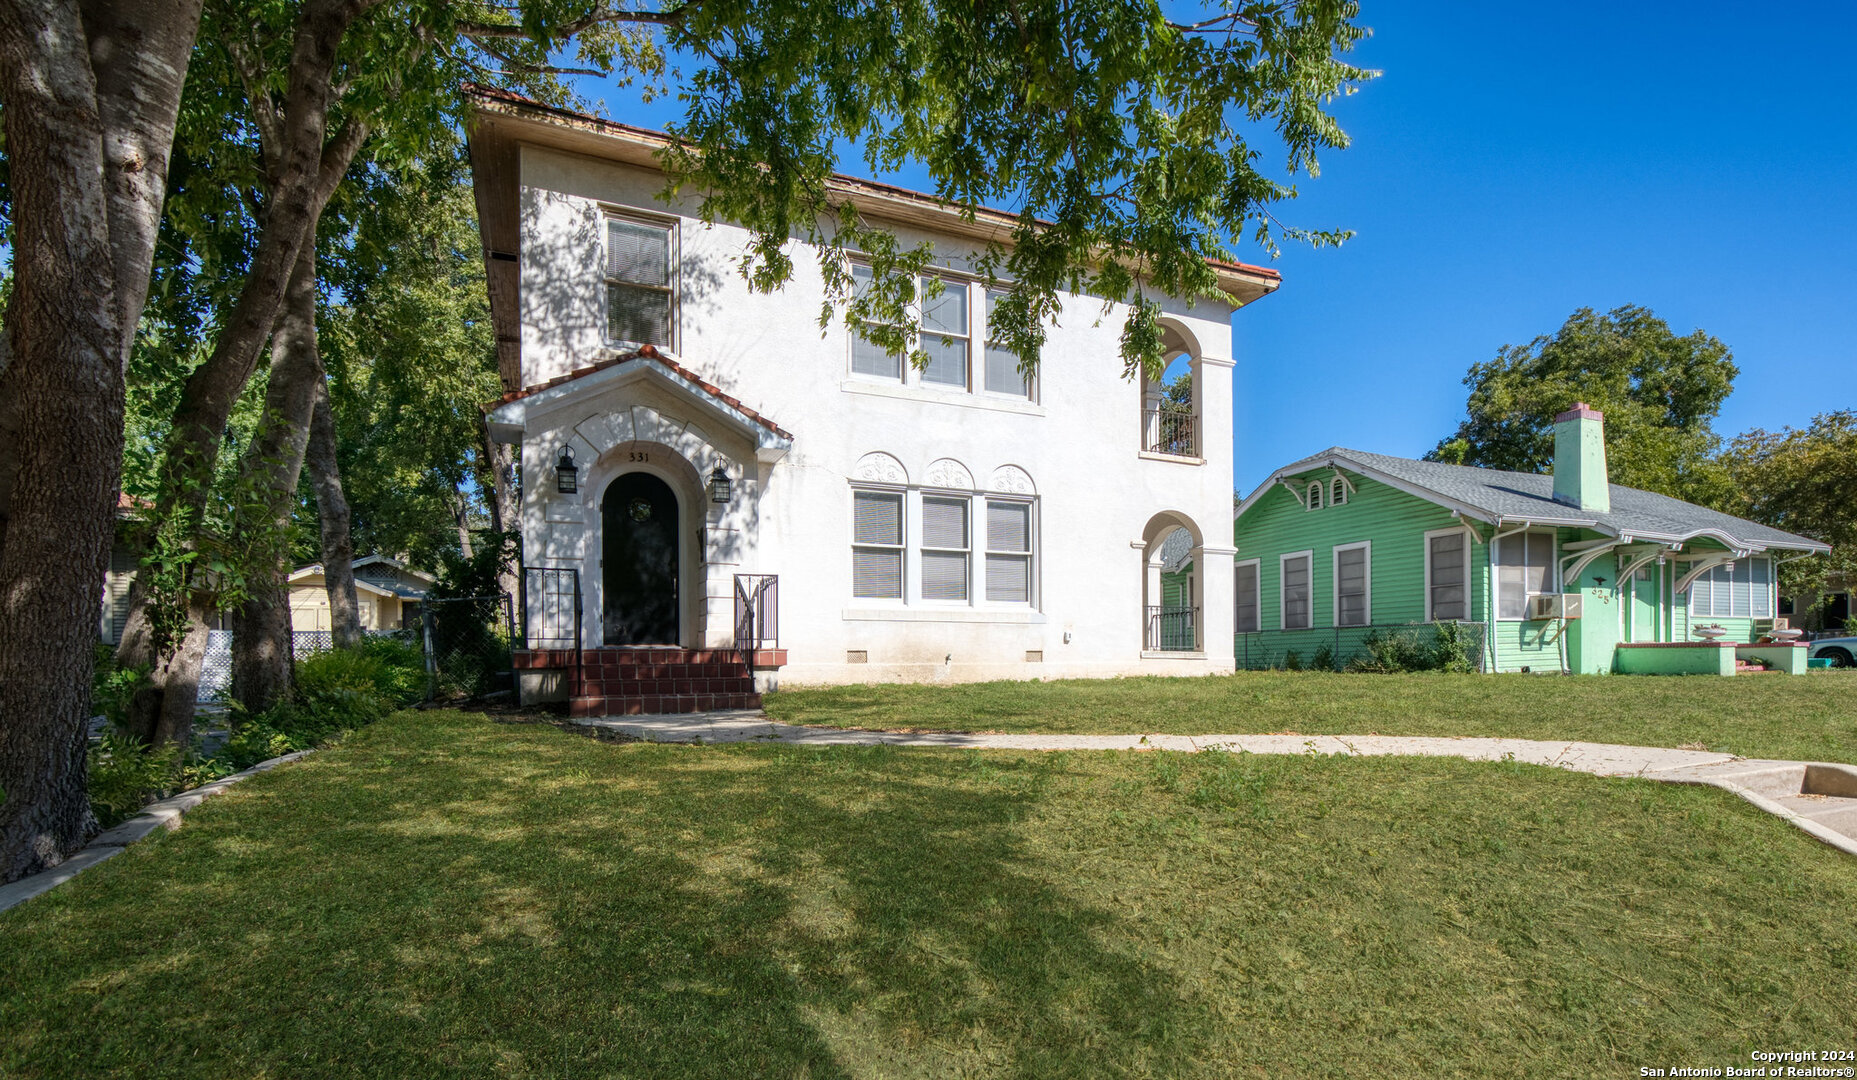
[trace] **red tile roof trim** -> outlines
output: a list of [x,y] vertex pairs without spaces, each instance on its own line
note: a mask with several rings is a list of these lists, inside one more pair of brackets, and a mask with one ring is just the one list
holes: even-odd
[[[466,82],[463,88],[465,96],[502,103],[602,129],[609,133],[661,142],[667,145],[673,140],[667,133],[553,106],[504,89]],[[958,211],[958,206],[933,195],[885,182],[834,173],[831,179],[847,188],[863,187],[878,193],[935,206],[953,212]],[[1216,268],[1255,275],[1259,277],[1281,281],[1281,273],[1274,269],[1233,260],[1205,259],[1207,263]],[[977,212],[1009,223],[1015,216],[989,207],[978,207]]]
[[496,404],[507,404],[616,366],[639,359],[651,361],[697,386],[701,390],[779,437],[790,440],[794,437],[772,421],[690,370],[666,358],[653,346],[647,344],[636,350],[581,367],[541,383],[504,394]]

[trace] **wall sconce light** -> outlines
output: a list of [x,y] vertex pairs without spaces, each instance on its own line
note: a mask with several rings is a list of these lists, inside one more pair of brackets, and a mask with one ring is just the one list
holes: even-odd
[[571,447],[564,447],[556,465],[558,492],[564,494],[577,494],[578,469],[574,461],[574,455]]
[[732,486],[731,480],[722,465],[718,463],[714,468],[709,476],[708,488],[711,502],[717,504],[725,504],[730,501]]

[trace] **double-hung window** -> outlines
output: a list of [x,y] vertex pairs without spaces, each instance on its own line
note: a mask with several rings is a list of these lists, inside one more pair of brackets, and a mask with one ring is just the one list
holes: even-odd
[[1498,618],[1505,620],[1527,620],[1533,597],[1554,591],[1555,534],[1550,531],[1529,531],[1507,535],[1498,540],[1494,554],[1497,562]]
[[1253,559],[1239,563],[1235,568],[1235,586],[1236,602],[1235,629],[1242,634],[1261,630],[1259,583],[1260,561]]
[[1469,553],[1470,549],[1466,533],[1461,527],[1426,534],[1426,621],[1459,621],[1468,619]]
[[1281,630],[1310,629],[1312,605],[1311,551],[1280,556],[1280,610]]
[[921,330],[919,346],[929,357],[921,376],[924,383],[961,389],[967,389],[970,354],[969,286],[965,282],[923,277],[918,290],[921,308]]
[[853,492],[854,525],[853,530],[853,596],[861,598],[903,600],[904,563],[903,514],[903,493],[895,491],[860,491]]
[[607,338],[612,341],[642,345],[649,344],[668,349],[673,348],[674,296],[672,265],[672,232],[668,226],[609,216],[606,220],[605,276],[607,299]]
[[[901,381],[903,374],[902,356],[876,344],[863,330],[867,328],[874,330],[890,324],[866,320],[852,328],[852,369],[855,374]],[[874,286],[874,274],[870,267],[854,263],[851,268],[855,295],[860,299],[865,298]]]
[[[992,339],[990,329],[986,329],[984,386],[988,393],[1028,399],[1031,395],[1031,381],[1020,371],[1018,355]],[[985,294],[985,307],[986,327],[990,328],[993,314],[998,304],[1007,294],[1002,290],[987,290]]]
[[1028,604],[1032,601],[1032,504],[1027,501],[989,498],[986,502],[986,553],[985,558],[986,598],[989,603]]
[[1708,617],[1742,617],[1765,618],[1773,615],[1773,578],[1771,560],[1764,558],[1751,558],[1717,565],[1697,577],[1689,586],[1691,616]]
[[965,497],[945,497],[924,495],[922,501],[921,597],[928,601],[967,601],[969,597],[969,522],[970,500]]
[[1334,547],[1334,626],[1367,626],[1371,621],[1371,542],[1362,542]]

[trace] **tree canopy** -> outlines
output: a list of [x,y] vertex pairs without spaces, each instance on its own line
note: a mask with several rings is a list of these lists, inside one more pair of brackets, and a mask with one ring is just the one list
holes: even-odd
[[1681,337],[1648,309],[1625,305],[1601,316],[1589,308],[1577,309],[1554,334],[1538,337],[1526,345],[1503,345],[1492,360],[1472,365],[1463,383],[1470,388],[1466,420],[1426,456],[1431,460],[1526,472],[1547,471],[1553,458],[1553,418],[1580,400],[1603,412],[1610,481],[1711,506],[1722,506],[1729,496],[1729,477],[1717,457],[1721,441],[1711,426],[1739,373],[1728,347],[1700,329]]
[[1757,428],[1736,438],[1723,457],[1733,483],[1734,513],[1826,542],[1834,549],[1829,557],[1803,560],[1783,567],[1787,587],[1821,590],[1834,575],[1848,586],[1857,582],[1857,411],[1846,410],[1817,415],[1805,429],[1783,428],[1776,433]]

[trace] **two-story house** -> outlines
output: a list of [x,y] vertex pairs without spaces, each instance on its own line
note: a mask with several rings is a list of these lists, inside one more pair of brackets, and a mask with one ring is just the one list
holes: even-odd
[[[471,154],[505,394],[488,416],[493,437],[520,445],[524,698],[571,697],[575,713],[682,711],[757,703],[741,662],[752,659],[757,680],[824,683],[1212,673],[1232,671],[1232,311],[1275,290],[1279,275],[1258,267],[1218,262],[1221,301],[1164,301],[1170,365],[1191,372],[1190,396],[1124,379],[1117,345],[1127,309],[1088,295],[1065,295],[1035,378],[1021,376],[1017,357],[986,340],[990,293],[972,260],[1011,225],[1003,214],[966,218],[933,198],[881,184],[838,177],[832,191],[909,243],[932,240],[940,289],[921,312],[925,370],[871,344],[841,319],[819,326],[826,293],[816,252],[796,240],[792,281],[773,294],[753,292],[735,269],[750,233],[699,219],[694,197],[664,199],[663,135],[488,91],[472,96]],[[1190,536],[1192,595],[1162,594],[1163,546],[1178,529]]]

